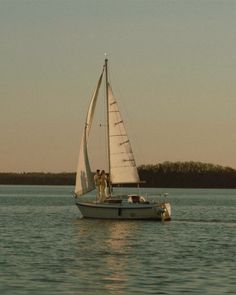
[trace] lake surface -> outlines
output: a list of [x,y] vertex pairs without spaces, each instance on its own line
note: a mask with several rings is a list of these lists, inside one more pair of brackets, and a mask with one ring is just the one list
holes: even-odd
[[149,189],[145,190],[151,197],[164,191],[169,193],[169,198],[173,208],[173,220],[165,223],[150,221],[109,221],[82,219],[71,194],[73,187],[40,186],[0,186],[0,295],[41,294],[115,294],[214,294],[236,294],[236,190],[176,189]]

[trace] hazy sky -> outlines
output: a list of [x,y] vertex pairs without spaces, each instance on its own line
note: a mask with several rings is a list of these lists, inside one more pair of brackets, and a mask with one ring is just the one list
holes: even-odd
[[[98,79],[103,63],[105,51],[109,55],[111,79],[114,92],[121,107],[136,158],[137,164],[159,163],[165,161],[195,161],[208,162],[236,168],[236,19],[236,1],[232,0],[152,0],[106,0],[0,0],[0,171],[75,171],[77,163],[81,134],[89,101]],[[93,156],[97,162],[94,167],[99,164],[97,148]]]

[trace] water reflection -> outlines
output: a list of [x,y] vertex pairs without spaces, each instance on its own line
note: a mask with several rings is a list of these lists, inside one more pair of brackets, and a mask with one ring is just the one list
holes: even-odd
[[128,251],[127,241],[130,237],[131,234],[134,234],[134,229],[135,225],[133,222],[132,224],[125,222],[112,222],[108,228],[110,234],[106,241],[107,245],[111,252],[111,255],[107,255],[106,260],[106,267],[112,271],[108,275],[104,276],[106,283],[105,287],[106,287],[110,294],[120,294],[124,291],[127,279],[125,272],[126,265],[125,264],[126,260],[121,257],[129,254],[125,251]]
[[[97,284],[101,288],[108,294],[124,294],[127,284],[128,275],[130,272],[128,262],[130,255],[132,256],[133,248],[133,243],[135,243],[137,231],[139,227],[139,223],[131,221],[114,221],[80,219],[75,222],[78,245],[78,258],[90,264],[93,259],[95,275],[94,286]],[[91,278],[91,269],[83,265],[78,271],[77,276],[81,278]],[[85,251],[84,246],[87,250]]]

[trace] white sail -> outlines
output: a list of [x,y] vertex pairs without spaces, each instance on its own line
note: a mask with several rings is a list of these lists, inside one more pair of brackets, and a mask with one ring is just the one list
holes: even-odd
[[94,189],[95,188],[94,184],[93,175],[90,167],[87,148],[87,145],[89,134],[91,127],[94,115],[95,105],[96,107],[97,98],[102,79],[103,74],[103,70],[102,73],[100,77],[96,88],[93,94],[89,107],[87,115],[84,129],[81,143],[80,147],[79,158],[76,177],[76,181],[75,192],[76,196],[80,196]]
[[130,142],[128,138],[122,118],[118,108],[117,102],[114,96],[110,85],[108,85],[108,104],[109,126],[109,134],[110,156],[110,176],[112,184],[133,183],[139,183],[140,181],[131,146]]

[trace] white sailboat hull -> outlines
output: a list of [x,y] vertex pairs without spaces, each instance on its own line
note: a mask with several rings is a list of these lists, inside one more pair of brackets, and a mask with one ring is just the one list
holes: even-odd
[[163,221],[171,219],[171,207],[169,203],[155,204],[115,204],[97,203],[93,203],[76,201],[76,205],[77,205],[82,215],[86,218],[107,219],[116,219],[121,220],[125,219],[134,220],[140,219],[141,220],[158,220]]

